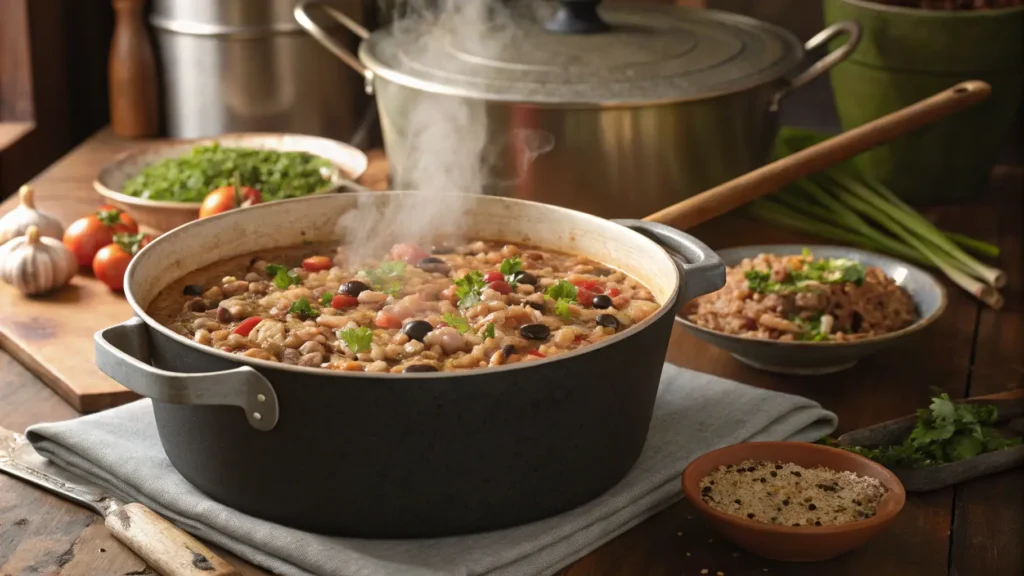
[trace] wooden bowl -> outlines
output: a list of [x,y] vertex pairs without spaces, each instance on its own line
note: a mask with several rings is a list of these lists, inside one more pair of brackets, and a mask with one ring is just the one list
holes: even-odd
[[[694,506],[719,532],[739,546],[761,557],[783,561],[818,561],[830,559],[852,550],[866,543],[892,522],[904,505],[906,493],[898,478],[883,466],[859,455],[826,446],[801,442],[752,442],[733,445],[706,453],[690,463],[682,473],[682,487],[687,498]],[[699,482],[715,469],[728,464],[738,464],[747,459],[791,463],[807,468],[822,466],[838,471],[850,471],[859,475],[876,478],[888,491],[883,497],[873,517],[841,525],[817,526],[783,526],[768,524],[731,515],[711,507],[701,499]]]
[[161,160],[187,155],[194,147],[219,142],[222,146],[229,147],[305,152],[325,159],[333,164],[337,172],[332,178],[332,185],[317,193],[337,191],[347,182],[358,179],[367,169],[368,159],[362,151],[344,143],[320,137],[295,134],[271,133],[233,133],[217,137],[159,142],[122,154],[100,171],[93,184],[94,188],[110,204],[128,213],[145,229],[158,234],[197,219],[200,203],[149,200],[120,193],[125,183],[146,167]]

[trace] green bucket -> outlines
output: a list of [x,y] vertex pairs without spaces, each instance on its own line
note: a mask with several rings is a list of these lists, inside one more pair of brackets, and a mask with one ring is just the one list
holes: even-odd
[[914,103],[967,79],[983,80],[992,86],[992,95],[985,102],[863,154],[854,160],[862,172],[885,184],[910,203],[923,204],[954,202],[979,197],[987,188],[989,176],[1004,144],[1021,99],[1024,67],[1024,7],[961,11],[929,10],[888,6],[864,0],[823,0],[826,24],[853,19],[861,24],[862,37],[856,51],[829,72],[836,106],[843,129],[848,130]]

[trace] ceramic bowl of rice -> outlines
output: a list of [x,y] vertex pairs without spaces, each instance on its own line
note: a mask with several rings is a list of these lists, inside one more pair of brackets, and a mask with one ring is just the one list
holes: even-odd
[[717,250],[728,269],[724,288],[686,303],[675,320],[699,338],[724,349],[743,362],[757,368],[778,373],[811,375],[832,373],[852,367],[860,359],[895,344],[933,323],[947,307],[947,291],[932,275],[915,266],[887,256],[850,247],[817,245],[763,245]]

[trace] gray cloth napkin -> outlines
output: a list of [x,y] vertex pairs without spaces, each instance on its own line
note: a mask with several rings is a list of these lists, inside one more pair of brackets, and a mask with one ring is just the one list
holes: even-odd
[[465,536],[414,540],[371,540],[331,537],[299,531],[242,514],[210,500],[180,476],[166,458],[158,437],[149,400],[141,400],[115,409],[65,422],[41,424],[30,427],[26,433],[37,451],[57,464],[101,484],[124,500],[141,502],[188,531],[274,572],[289,575],[454,575],[491,574],[512,576],[554,573],[681,498],[679,479],[685,465],[703,452],[742,441],[785,440],[813,441],[833,431],[838,418],[806,398],[767,391],[666,364],[645,449],[636,465],[620,483],[590,503],[551,518],[503,530]]

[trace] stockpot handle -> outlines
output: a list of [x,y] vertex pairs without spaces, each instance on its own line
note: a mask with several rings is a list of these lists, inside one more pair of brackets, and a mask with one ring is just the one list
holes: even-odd
[[847,58],[855,49],[859,43],[861,36],[861,28],[858,22],[852,21],[839,21],[827,27],[808,40],[804,46],[805,52],[810,52],[827,43],[838,36],[846,35],[847,39],[845,43],[819,60],[815,62],[801,73],[789,80],[784,88],[775,94],[772,105],[773,110],[777,109],[779,103],[788,93],[805,85]]
[[[312,0],[305,0],[298,3],[293,10],[293,15],[298,24],[303,28],[321,44],[345,63],[369,81],[372,80],[373,73],[361,63],[360,59],[309,17],[309,8],[315,7],[323,11],[333,19],[344,26],[362,40],[366,40],[370,36],[370,32],[360,24],[335,8],[323,2]],[[369,83],[366,89],[370,90]]]
[[640,220],[624,219],[617,219],[612,221],[644,235],[651,239],[668,252],[675,262],[679,270],[681,291],[676,306],[677,307],[699,296],[717,291],[725,285],[725,266],[717,254],[707,246],[692,236],[667,225]]
[[136,393],[165,403],[181,405],[217,405],[236,406],[242,408],[250,425],[260,431],[268,431],[274,428],[279,418],[279,406],[277,396],[270,382],[252,367],[244,366],[227,371],[191,374],[171,372],[159,369],[149,364],[149,336],[142,318],[134,317],[128,321],[98,331],[94,336],[96,362],[101,371]]

